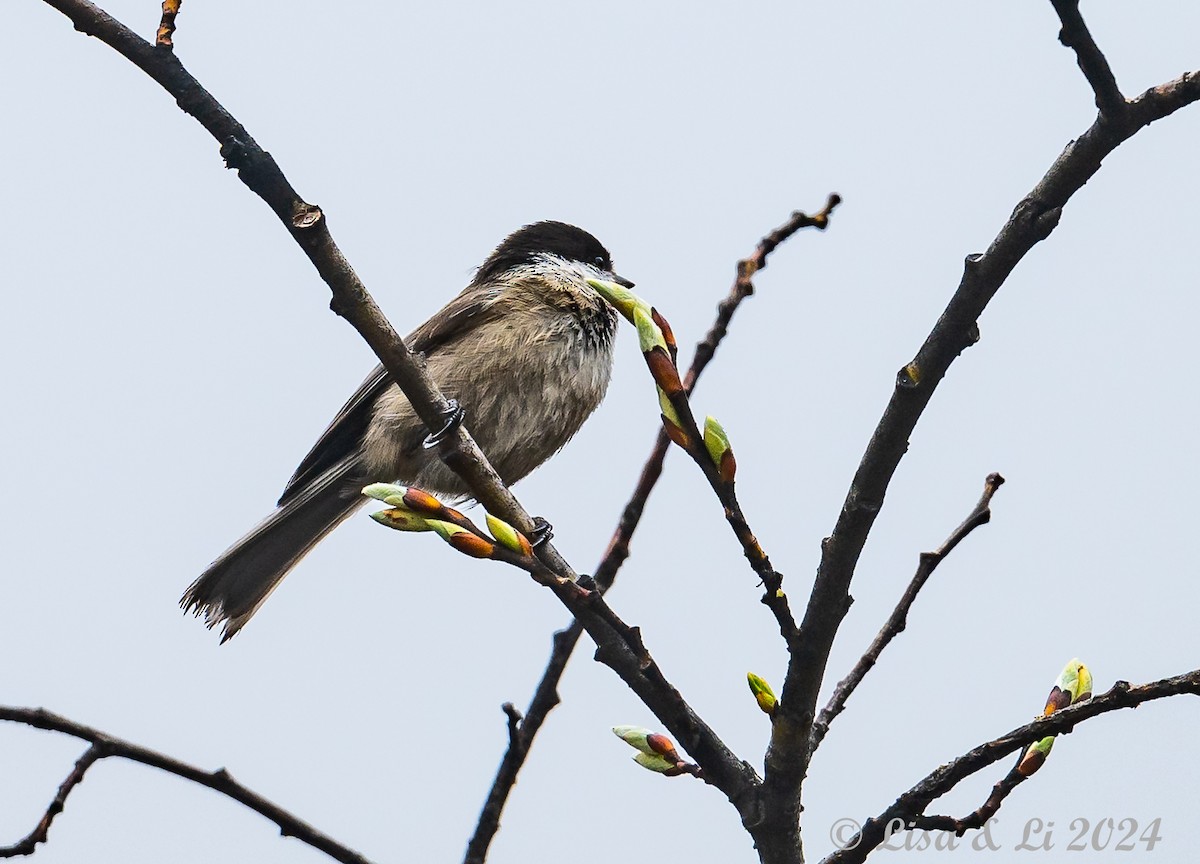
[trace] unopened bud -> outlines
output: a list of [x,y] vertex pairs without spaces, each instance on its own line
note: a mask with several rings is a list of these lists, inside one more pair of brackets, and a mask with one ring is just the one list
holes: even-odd
[[679,764],[656,754],[650,754],[639,752],[632,757],[636,763],[649,770],[668,776],[674,776],[683,773]]
[[707,450],[715,465],[722,480],[727,483],[732,481],[736,473],[736,461],[726,432],[717,420],[713,416],[708,416],[705,421],[703,433],[704,442]]
[[500,544],[511,551],[521,554],[527,557],[532,555],[532,547],[528,539],[511,525],[490,514],[485,514],[486,523],[491,534]]
[[1044,763],[1050,752],[1054,741],[1054,736],[1049,736],[1029,745],[1017,766],[1016,771],[1023,776],[1028,777],[1035,773]]
[[377,522],[390,528],[401,531],[420,532],[434,530],[431,523],[418,514],[412,512],[405,508],[393,508],[372,513],[370,517]]
[[1092,677],[1089,669],[1077,658],[1073,658],[1064,668],[1047,699],[1043,716],[1048,716],[1075,703],[1089,699],[1092,694]]
[[768,715],[773,715],[777,703],[777,699],[771,687],[765,680],[753,673],[747,673],[748,684],[761,710]]

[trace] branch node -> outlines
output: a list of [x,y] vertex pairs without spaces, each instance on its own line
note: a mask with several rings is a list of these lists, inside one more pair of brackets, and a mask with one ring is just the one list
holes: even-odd
[[324,220],[324,214],[319,206],[297,201],[294,206],[293,214],[291,218],[291,226],[298,231],[305,231],[316,227]]
[[221,142],[219,152],[225,163],[227,169],[240,170],[248,165],[249,157],[249,148],[246,142],[233,135],[229,135]]
[[919,386],[921,378],[921,370],[919,364],[914,360],[897,372],[895,384],[897,388],[907,390],[914,389]]

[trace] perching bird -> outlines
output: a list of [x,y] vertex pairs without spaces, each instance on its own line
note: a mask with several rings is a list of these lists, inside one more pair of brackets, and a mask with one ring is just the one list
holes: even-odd
[[[610,380],[617,313],[585,280],[596,279],[633,285],[614,274],[610,253],[589,232],[561,222],[547,221],[525,226],[506,238],[482,264],[467,288],[405,340],[412,350],[424,353],[429,372],[447,397],[457,401],[468,420],[472,435],[506,484],[516,483],[565,445],[601,401]],[[224,624],[222,643],[236,634],[296,563],[321,539],[365,502],[360,490],[370,481],[398,482],[459,499],[470,494],[463,482],[440,461],[436,449],[426,445],[427,429],[381,365],[371,373],[330,424],[289,481],[275,511],[220,556],[184,593],[180,604],[212,625]]]

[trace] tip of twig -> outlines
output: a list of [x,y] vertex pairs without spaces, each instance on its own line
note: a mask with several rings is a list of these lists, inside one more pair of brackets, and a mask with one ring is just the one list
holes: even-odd
[[162,17],[156,35],[155,44],[157,48],[161,48],[169,51],[173,50],[172,36],[176,29],[175,20],[180,8],[182,0],[162,0]]

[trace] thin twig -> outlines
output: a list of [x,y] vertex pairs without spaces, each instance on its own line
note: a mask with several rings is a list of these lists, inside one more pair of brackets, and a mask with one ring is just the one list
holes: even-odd
[[772,847],[758,849],[763,862],[800,860],[800,788],[807,771],[810,731],[816,716],[816,704],[833,641],[851,602],[849,587],[867,536],[882,506],[887,488],[906,450],[917,423],[949,367],[962,351],[979,340],[978,318],[1014,268],[1035,245],[1046,238],[1057,225],[1066,203],[1099,169],[1103,159],[1142,128],[1200,99],[1200,72],[1193,72],[1149,90],[1128,103],[1125,121],[1117,125],[1100,117],[1063,151],[1031,192],[1018,205],[985,253],[968,255],[960,285],[913,360],[898,372],[893,393],[862,457],[831,535],[823,541],[819,566],[797,640],[793,640],[780,702],[773,718],[771,741],[765,762],[762,833]]
[[162,17],[156,34],[155,47],[173,51],[173,43],[172,38],[176,28],[176,18],[180,10],[182,0],[162,0]]
[[21,843],[0,851],[0,857],[29,854],[37,842],[44,841],[50,822],[61,809],[67,795],[82,780],[84,772],[98,760],[111,757],[121,758],[153,767],[211,789],[236,801],[275,823],[283,836],[296,838],[344,864],[370,864],[368,859],[336,841],[267,799],[239,783],[226,770],[206,771],[163,754],[110,735],[42,709],[0,706],[0,720],[21,723],[35,728],[62,733],[92,743],[60,787],[58,794],[37,828],[22,844],[34,838],[26,850]]
[[1200,669],[1188,673],[1136,686],[1120,680],[1107,692],[1029,723],[981,745],[941,766],[901,796],[878,816],[867,820],[859,833],[823,860],[822,864],[858,864],[883,842],[889,825],[910,824],[935,800],[948,792],[964,779],[1045,736],[1069,734],[1078,724],[1107,712],[1136,707],[1145,702],[1183,694],[1200,695]]
[[960,837],[968,830],[980,828],[998,812],[1004,800],[1023,782],[1031,776],[1020,773],[1015,766],[1003,778],[994,785],[988,797],[976,810],[962,818],[937,815],[928,816],[924,815],[915,817],[907,827],[925,831],[950,831]]
[[549,712],[560,703],[557,686],[573,650],[583,632],[582,626],[576,621],[568,628],[556,632],[552,638],[553,646],[550,659],[521,722],[517,734],[513,735],[510,714],[509,743],[490,788],[465,854],[464,864],[483,864],[500,823],[500,819],[508,797],[527,756],[533,740]]
[[[526,710],[517,744],[511,739],[489,791],[464,859],[464,864],[482,864],[499,825],[499,817],[535,737],[546,717],[559,703],[558,685],[583,630],[579,621],[573,621],[568,627],[553,633],[551,653],[541,679]],[[762,238],[751,255],[737,263],[735,279],[728,295],[719,303],[716,319],[703,340],[697,344],[690,367],[684,379],[684,388],[689,395],[727,333],[731,321],[741,302],[755,292],[751,277],[766,267],[770,253],[802,228],[811,227],[824,230],[831,214],[841,201],[840,195],[831,194],[822,210],[812,216],[795,210],[789,220]],[[593,577],[601,593],[605,593],[612,585],[620,568],[629,555],[629,543],[642,517],[646,502],[661,475],[663,464],[671,442],[660,427],[653,448],[641,471],[637,485],[623,510],[617,526]]]
[[1079,0],[1051,0],[1062,24],[1058,38],[1060,43],[1074,51],[1079,66],[1095,95],[1095,103],[1102,117],[1112,120],[1120,120],[1125,111],[1127,104],[1107,60],[1095,42],[1079,10]]
[[88,769],[106,755],[104,747],[94,742],[76,762],[72,770],[61,783],[54,798],[38,823],[28,835],[12,845],[0,848],[0,859],[34,854],[37,844],[47,842],[49,829],[55,817],[63,811],[67,798],[73,789],[81,783]]
[[840,681],[825,708],[821,711],[812,727],[809,749],[810,756],[816,750],[827,733],[830,723],[844,710],[847,700],[878,660],[882,652],[893,639],[906,628],[907,615],[923,586],[943,559],[968,535],[976,528],[989,522],[991,517],[990,502],[997,489],[1006,481],[997,473],[991,473],[985,480],[984,492],[970,514],[951,534],[936,551],[921,553],[917,570],[895,608],[866,651],[848,675]]

